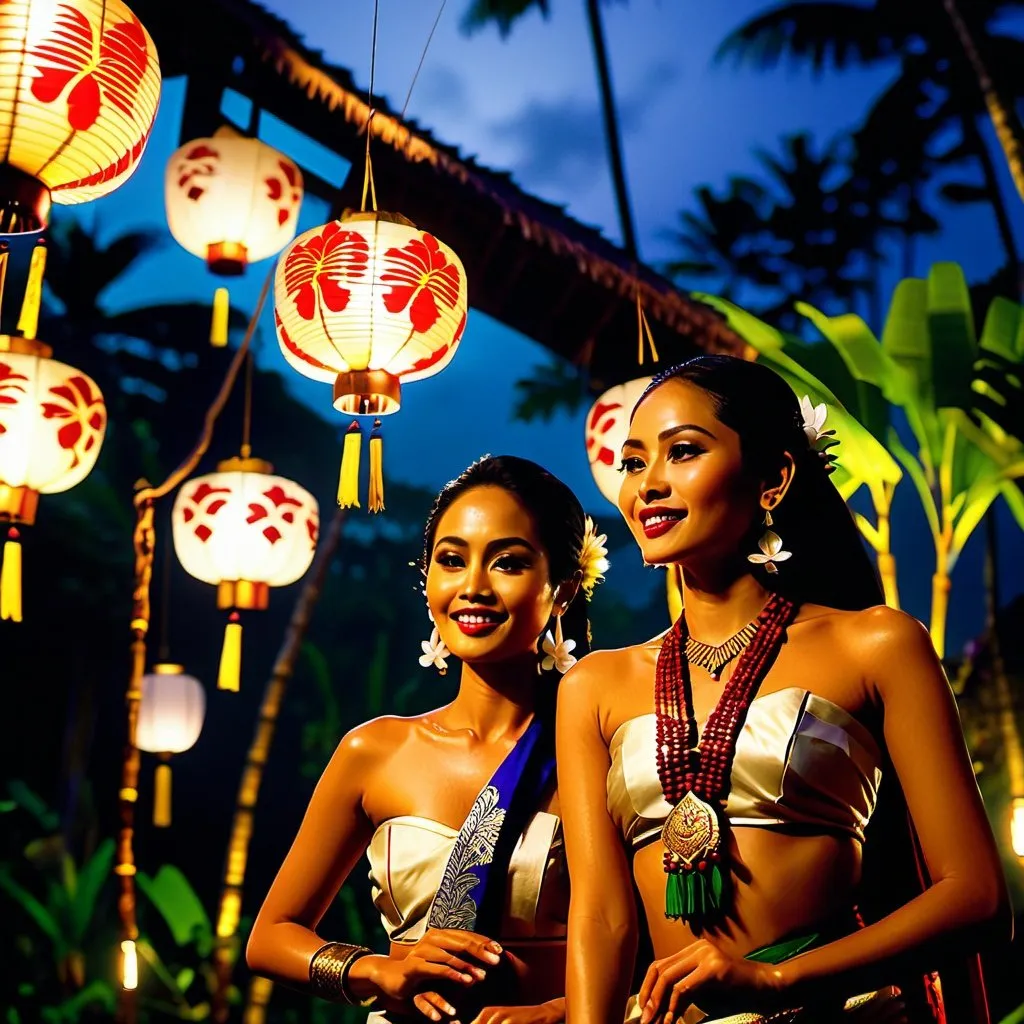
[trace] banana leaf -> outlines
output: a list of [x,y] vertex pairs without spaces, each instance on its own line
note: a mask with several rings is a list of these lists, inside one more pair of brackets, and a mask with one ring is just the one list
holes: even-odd
[[166,923],[177,945],[183,946],[195,941],[199,956],[207,956],[213,947],[213,931],[210,920],[195,891],[182,872],[172,865],[163,865],[154,877],[141,872],[137,876],[138,889],[147,897]]

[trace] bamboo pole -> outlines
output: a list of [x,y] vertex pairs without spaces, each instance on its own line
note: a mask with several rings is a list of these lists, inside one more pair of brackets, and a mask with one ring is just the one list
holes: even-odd
[[[212,1020],[218,1024],[224,1024],[230,1017],[228,995],[234,966],[240,953],[237,935],[245,873],[253,830],[254,812],[283,700],[300,653],[303,641],[340,541],[346,512],[338,507],[319,548],[316,562],[298,597],[278,655],[264,692],[254,734],[241,775],[230,837],[226,853],[221,893],[216,923],[216,939],[213,953],[215,984],[212,1002]],[[270,990],[263,986],[259,991],[266,994],[262,1006],[269,1000]]]
[[118,908],[123,956],[122,984],[118,991],[117,1020],[123,1024],[134,1024],[136,1017],[136,942],[138,938],[135,881],[136,869],[133,844],[135,807],[137,802],[140,757],[136,742],[136,731],[147,652],[147,636],[151,618],[150,591],[156,537],[153,523],[155,502],[169,493],[191,474],[210,445],[215,424],[227,401],[246,356],[273,279],[273,267],[268,274],[243,339],[227,370],[219,392],[207,411],[198,441],[184,461],[157,487],[142,481],[134,496],[136,519],[133,535],[135,558],[132,619],[131,668],[126,694],[127,731],[119,792],[120,825],[114,871],[119,880]]

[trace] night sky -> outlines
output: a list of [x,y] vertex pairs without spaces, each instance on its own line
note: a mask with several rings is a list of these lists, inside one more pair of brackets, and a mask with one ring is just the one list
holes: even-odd
[[[763,0],[742,0],[702,5],[674,0],[634,0],[603,5],[614,83],[622,116],[628,175],[643,258],[656,265],[674,255],[668,234],[698,185],[724,186],[729,174],[757,174],[756,148],[777,153],[781,136],[807,129],[822,146],[843,130],[855,127],[895,72],[895,66],[867,72],[829,71],[817,80],[801,69],[759,73],[714,63],[715,48],[730,30],[769,5]],[[493,27],[468,38],[459,28],[467,0],[448,0],[409,105],[409,115],[438,138],[494,169],[511,171],[518,184],[619,240],[606,161],[596,83],[583,0],[553,0],[550,20],[532,12],[503,41]],[[599,520],[617,515],[592,484],[583,443],[583,413],[528,425],[509,421],[514,382],[549,357],[539,345],[473,311],[459,355],[441,375],[403,390],[403,411],[388,424],[387,473],[393,477],[435,489],[485,451],[532,456],[565,479]],[[107,238],[144,226],[165,232],[167,243],[104,297],[111,310],[161,299],[206,299],[220,283],[167,235],[162,198],[164,165],[177,144],[184,84],[166,83],[156,130],[138,173],[118,194],[72,212]],[[265,4],[333,62],[350,68],[361,87],[370,81],[371,0],[274,0]],[[380,0],[375,88],[400,110],[438,7],[432,0]],[[923,275],[935,260],[957,260],[972,282],[989,277],[1002,260],[993,216],[986,207],[953,208],[938,201],[931,205],[944,225],[940,236],[918,242],[916,272]],[[897,494],[896,555],[902,560],[901,591],[906,609],[927,618],[931,546],[909,482]],[[975,538],[957,569],[949,626],[950,652],[983,627],[979,540]],[[331,408],[329,387],[296,376],[280,357],[268,311],[261,323],[257,352],[261,366],[281,369],[296,394],[343,427]],[[635,551],[614,552],[609,584],[644,605],[662,577],[642,571]],[[1024,565],[1024,538],[1004,509],[999,518],[1006,567]],[[250,310],[271,263],[265,261],[232,287],[233,301]],[[1024,247],[1024,209],[1006,178],[1015,233]],[[306,201],[300,231],[326,220],[324,204]],[[1003,602],[1024,589],[1024,574],[1003,571]],[[899,278],[899,260],[892,259],[891,284]],[[324,466],[325,475],[334,478],[337,466]],[[287,424],[271,424],[262,429],[287,430]]]

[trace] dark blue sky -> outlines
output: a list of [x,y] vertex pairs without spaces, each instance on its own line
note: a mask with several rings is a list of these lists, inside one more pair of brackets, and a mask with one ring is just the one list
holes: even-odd
[[[723,186],[729,174],[757,174],[756,147],[775,152],[784,134],[809,129],[821,143],[858,124],[896,69],[823,75],[781,70],[766,74],[713,65],[714,50],[729,30],[769,5],[761,0],[739,0],[701,5],[674,0],[634,0],[603,5],[614,80],[622,114],[628,175],[643,256],[654,264],[674,254],[667,234],[699,185]],[[550,20],[531,13],[504,42],[493,28],[468,38],[458,28],[467,0],[449,0],[409,105],[409,114],[438,137],[493,168],[510,170],[519,184],[618,239],[583,0],[553,0]],[[534,457],[565,478],[599,519],[616,515],[592,484],[583,444],[583,412],[533,426],[509,422],[514,381],[548,358],[539,346],[476,312],[471,314],[460,355],[441,375],[405,389],[402,413],[388,424],[388,474],[435,489],[484,451],[509,451]],[[167,85],[153,139],[137,175],[116,195],[75,212],[109,238],[129,228],[150,227],[166,233],[162,195],[163,166],[178,143],[182,83]],[[350,67],[360,85],[368,84],[372,0],[271,0],[264,5],[288,21],[332,62]],[[438,7],[432,0],[380,0],[376,88],[400,109]],[[939,258],[960,261],[972,281],[987,278],[1002,261],[993,218],[987,208],[936,206],[944,231],[917,246],[917,274]],[[166,298],[191,299],[210,295],[217,282],[167,235],[167,245],[105,296],[111,309]],[[904,605],[926,618],[930,551],[909,482],[897,496],[897,511],[907,512],[898,542]],[[982,628],[978,551],[969,551],[958,570],[950,623],[952,646]],[[298,395],[333,419],[329,388],[297,376],[284,366],[268,315],[263,319],[260,364],[281,369]],[[634,551],[618,553],[609,583],[643,603],[662,580],[642,571]],[[265,261],[232,287],[235,303],[251,309],[269,264]],[[1024,564],[1024,539],[1007,515],[1001,517],[1008,566]],[[327,213],[322,204],[306,202],[300,230],[322,223]],[[1024,206],[1011,203],[1015,233],[1024,247]],[[1019,573],[1004,572],[1004,599],[1024,586]]]

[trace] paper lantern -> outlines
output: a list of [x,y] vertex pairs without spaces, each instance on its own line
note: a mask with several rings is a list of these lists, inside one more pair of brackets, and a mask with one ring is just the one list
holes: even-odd
[[51,201],[67,205],[89,201],[112,192],[133,174],[149,139],[159,100],[161,77],[156,49],[144,26],[120,0],[6,0],[0,4],[0,112],[0,233],[36,231],[46,226]]
[[1011,809],[1011,845],[1014,852],[1019,858],[1024,859],[1024,797],[1018,796],[1013,799]]
[[106,428],[107,415],[103,397],[95,383],[79,370],[50,358],[51,349],[37,340],[0,335],[0,522],[9,524],[0,583],[0,618],[21,621],[20,556],[17,525],[33,524],[40,494],[60,493],[80,483],[91,471],[99,455]]
[[234,458],[218,464],[217,472],[191,479],[180,488],[172,511],[172,529],[175,552],[184,569],[196,578],[216,586],[218,608],[231,611],[225,635],[217,688],[237,690],[239,685],[241,646],[240,610],[262,610],[268,606],[270,588],[292,584],[306,572],[313,560],[319,529],[318,503],[305,489],[292,481],[272,474],[272,465],[257,458]]
[[183,665],[162,663],[154,665],[152,672],[141,679],[141,696],[136,729],[136,746],[141,750],[158,755],[163,762],[157,766],[155,775],[154,824],[163,828],[171,823],[171,769],[167,761],[171,755],[180,753],[192,747],[200,735],[205,715],[205,692],[198,680],[184,672]]
[[[448,246],[399,215],[376,212],[353,214],[304,233],[285,250],[277,266],[275,285],[275,319],[279,343],[286,361],[302,375],[333,384],[334,408],[349,414],[378,417],[399,410],[402,385],[438,374],[451,361],[463,336],[468,310],[466,276],[460,260]],[[354,423],[347,440],[338,502],[344,507],[358,505],[358,423]],[[383,508],[380,437],[371,440],[371,511]]]
[[633,408],[652,378],[644,377],[611,388],[604,392],[592,406],[587,416],[585,432],[586,446],[591,469],[596,485],[606,499],[617,507],[622,477],[618,471],[621,461],[621,448],[628,435],[630,416]]

